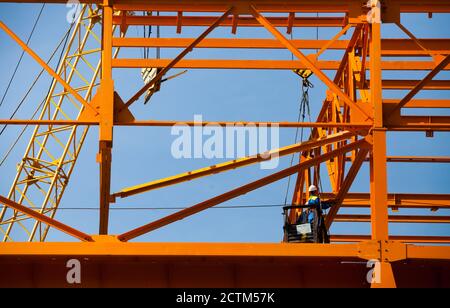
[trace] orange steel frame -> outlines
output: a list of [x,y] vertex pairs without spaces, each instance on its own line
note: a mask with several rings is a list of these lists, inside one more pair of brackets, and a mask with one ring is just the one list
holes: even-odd
[[[97,158],[100,168],[100,212],[99,235],[89,235],[0,195],[1,204],[79,239],[81,243],[22,243],[6,242],[0,244],[0,273],[16,277],[15,285],[26,286],[31,275],[38,280],[34,285],[66,285],[55,280],[58,271],[46,270],[50,278],[45,278],[34,270],[11,274],[17,267],[16,257],[23,257],[27,264],[40,264],[44,269],[50,266],[46,258],[89,257],[98,265],[113,266],[114,262],[122,262],[121,282],[143,286],[307,286],[321,284],[317,279],[304,284],[280,278],[280,274],[305,266],[329,262],[330,270],[339,273],[343,272],[342,261],[375,260],[380,261],[381,281],[372,283],[372,287],[390,287],[410,285],[415,278],[431,285],[436,285],[428,272],[414,277],[414,264],[431,265],[445,273],[449,272],[450,246],[417,245],[417,243],[450,243],[450,236],[389,236],[388,222],[429,223],[450,223],[450,217],[388,215],[388,209],[413,208],[450,209],[450,195],[389,194],[387,184],[387,162],[414,162],[449,163],[450,157],[387,157],[386,132],[391,131],[423,131],[430,135],[436,131],[450,132],[450,116],[401,116],[402,108],[450,108],[450,99],[414,99],[420,90],[450,90],[450,80],[432,80],[439,72],[450,70],[450,39],[418,39],[400,23],[400,13],[450,13],[450,3],[446,1],[392,0],[381,1],[380,15],[382,23],[394,23],[408,35],[409,39],[382,39],[381,24],[367,19],[369,9],[358,0],[177,0],[115,0],[85,1],[80,3],[97,4],[102,8],[102,58],[100,87],[91,102],[85,100],[1,21],[0,27],[86,108],[77,120],[0,120],[0,124],[17,125],[76,125],[99,126],[99,151]],[[120,235],[108,235],[109,206],[117,199],[257,163],[267,159],[263,154],[231,161],[114,192],[110,192],[113,136],[113,126],[165,126],[178,125],[176,121],[155,121],[135,120],[129,108],[172,68],[207,69],[309,69],[328,89],[317,121],[312,123],[255,123],[259,125],[275,124],[281,127],[313,127],[309,141],[271,151],[281,156],[300,153],[298,164]],[[305,189],[310,184],[318,184],[318,174],[323,163],[327,168],[333,192],[323,193],[323,197],[335,199],[338,203],[326,216],[327,228],[334,222],[371,222],[371,236],[332,235],[333,244],[298,244],[128,243],[134,238],[291,175],[298,175],[291,204],[302,205],[309,196]],[[288,49],[297,59],[293,61],[265,60],[184,59],[196,48]],[[156,78],[125,101],[116,93],[112,73],[114,69],[156,67],[161,68]],[[186,27],[207,27],[198,38],[156,38],[116,37],[111,29],[117,25],[123,35],[129,26],[146,25],[176,27],[178,34]],[[181,48],[182,52],[174,59],[130,59],[114,57],[113,51],[115,47]],[[342,27],[332,40],[290,40],[281,32],[291,33],[294,27]],[[262,27],[272,34],[273,39],[206,38],[216,27],[229,27],[232,34],[236,34],[240,27]],[[349,193],[350,188],[364,161],[370,164],[370,194]],[[162,276],[150,282],[131,269],[135,258],[156,262],[155,268]],[[383,80],[382,71],[427,71],[427,76],[421,80]],[[180,261],[193,263],[192,267],[223,274],[222,281],[212,275],[193,277],[192,272],[179,267]],[[338,215],[340,207],[370,207],[371,215]],[[327,283],[364,287],[364,277],[359,281],[342,276]],[[400,89],[410,91],[405,97],[397,99],[383,99],[383,90]],[[320,60],[319,56],[327,50],[344,50],[342,60]],[[343,17],[296,17],[296,13],[341,13]],[[87,285],[109,285],[94,275],[88,279]],[[159,16],[135,16],[132,11],[162,12]],[[5,1],[0,2],[41,3],[63,3],[67,1]],[[166,279],[170,272],[163,264],[171,264],[175,279],[171,283]],[[351,40],[340,40],[341,35],[352,30]],[[318,49],[317,54],[305,56],[304,49]],[[243,125],[247,123],[215,122],[219,127],[228,124]],[[298,213],[293,209],[288,216],[293,221]],[[187,122],[191,126],[213,124],[208,122],[200,123]],[[377,12],[377,1],[373,1],[372,15]],[[249,269],[256,259],[262,266]],[[440,279],[441,285],[450,286],[448,279]],[[120,285],[117,279],[111,278],[110,285]],[[324,71],[336,72],[332,80]],[[232,269],[219,266],[225,260]],[[408,265],[398,265],[401,260],[408,260]],[[275,16],[270,13],[283,13],[285,17]],[[203,13],[191,17],[190,12]],[[385,61],[384,57],[399,58]],[[429,60],[417,61],[418,56]],[[325,278],[328,274],[317,270]],[[253,274],[249,280],[245,272]],[[230,276],[239,277],[229,281]]]

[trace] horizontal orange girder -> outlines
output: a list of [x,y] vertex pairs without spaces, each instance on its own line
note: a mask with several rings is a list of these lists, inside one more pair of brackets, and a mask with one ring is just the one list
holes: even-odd
[[[450,108],[450,100],[448,99],[414,99],[410,101],[402,108]],[[385,103],[392,104],[396,104],[400,101],[398,100],[394,100],[386,99],[382,101]],[[439,86],[438,87],[443,90],[444,89]]]
[[450,163],[450,157],[446,157],[442,156],[441,157],[437,156],[388,156],[387,158],[387,162],[394,162],[415,163]]
[[[450,244],[450,236],[396,236],[390,235],[389,240],[402,242],[403,243],[419,243]],[[331,235],[331,241],[336,243],[337,242],[357,242],[370,240],[371,236],[367,235]],[[450,250],[446,255],[450,260]]]
[[[361,123],[343,123],[321,122],[260,122],[242,121],[238,122],[226,121],[204,121],[200,122],[188,121],[180,121],[144,120],[137,120],[132,122],[115,122],[114,125],[119,126],[137,126],[160,127],[185,126],[231,126],[240,127],[249,125],[258,127],[262,126],[267,127],[275,126],[287,128],[306,127],[340,128],[359,129],[367,129],[371,127],[371,124]],[[92,125],[94,126],[99,125],[99,121],[71,120],[39,120],[11,119],[13,120],[5,119],[0,119],[0,124],[13,125],[53,125],[57,126],[70,125]]]
[[[217,59],[213,60],[207,59],[182,59],[173,68],[200,69],[261,69],[268,70],[275,69],[280,70],[307,69],[306,64],[300,61],[280,60],[225,60]],[[415,71],[432,70],[435,66],[434,62],[428,61],[382,61],[382,70],[403,71]],[[112,59],[112,65],[116,68],[134,68],[151,67],[164,68],[172,61],[170,59]],[[322,60],[313,63],[321,70],[338,70],[342,61],[332,60],[328,61]],[[448,64],[444,70],[450,70],[450,66]]]
[[[429,56],[431,54],[445,55],[450,53],[450,39],[426,39],[420,40],[421,44],[427,48],[429,52],[422,50],[414,41],[406,39],[382,39],[382,56],[410,56],[414,57],[421,56]],[[216,38],[205,39],[195,48],[234,48],[257,49],[286,49],[279,41],[272,39]],[[174,48],[187,48],[195,38],[118,38],[113,38],[113,46],[118,47],[151,47]],[[330,41],[326,40],[291,40],[294,46],[300,49],[321,49]],[[349,40],[334,40],[327,48],[331,50],[345,50],[349,44]]]
[[[17,242],[0,243],[0,261],[6,257],[50,257],[67,256],[76,257],[113,256],[127,258],[143,257],[162,258],[201,258],[205,257],[222,258],[342,258],[369,259],[378,253],[379,246],[376,242],[368,241],[359,243],[341,244],[327,244],[263,243],[182,243],[166,242],[162,243],[142,242],[120,242],[113,236],[94,236],[95,242],[88,243],[84,242],[35,242],[31,243]],[[420,246],[408,244],[401,246],[408,251],[413,250],[418,254],[409,253],[403,258],[408,259],[421,258],[428,253],[427,259],[450,259],[450,246]]]
[[[421,215],[423,216],[415,215],[390,215],[388,218],[389,222],[394,223],[450,223],[450,216],[429,216]],[[347,214],[338,215],[334,218],[333,222],[370,222],[371,220],[370,215]]]
[[[391,209],[402,208],[450,208],[450,194],[407,194],[402,193],[398,194],[388,194],[387,201],[388,201],[388,205]],[[358,208],[357,207],[365,208],[370,206],[370,193],[348,193],[344,199],[342,207]],[[331,193],[321,193],[321,197],[325,199],[331,199],[335,197],[335,194]]]
[[400,117],[392,117],[385,120],[385,126],[390,130],[410,130],[428,128],[431,130],[450,130],[450,116],[402,116]]
[[81,256],[96,256],[113,255],[127,257],[142,257],[149,256],[157,258],[178,257],[351,257],[358,258],[359,244],[329,244],[331,245],[320,244],[306,245],[300,249],[299,245],[273,243],[261,244],[231,243],[154,243],[120,242],[112,236],[98,237],[98,240],[90,245],[83,245],[83,243],[56,243],[52,242],[40,243],[26,243],[16,242],[0,243],[1,256],[24,256],[31,255],[49,256],[70,255],[74,257]]
[[[257,7],[259,11],[264,12],[321,12],[325,13],[330,12],[350,12],[352,9],[360,13],[362,5],[360,0],[349,0],[337,2],[334,0],[293,0],[289,1],[265,0],[194,0],[153,0],[149,2],[146,0],[114,0],[113,7],[118,10],[173,11],[214,12],[226,10],[231,4],[239,6],[247,5],[251,3]],[[429,0],[425,2],[418,0],[390,0],[390,4],[399,8],[400,12],[409,13],[441,13],[450,12],[450,5],[447,1],[437,0]],[[67,0],[13,0],[17,3],[57,3],[66,4]],[[79,0],[80,3],[102,4],[104,0]],[[11,0],[0,0],[0,2],[11,2]]]
[[[387,162],[394,163],[450,163],[450,157],[438,156],[387,156]],[[346,157],[346,161],[352,161],[353,159],[354,158],[348,157]],[[369,162],[368,158],[364,161]]]
[[[344,25],[345,20],[341,17],[298,17],[293,20],[293,27],[340,27]],[[178,16],[127,16],[125,19],[125,23],[130,26],[137,25],[168,26],[177,26]],[[180,26],[209,26],[218,17],[210,16],[182,16]],[[242,16],[237,21],[239,27],[262,27],[255,20],[254,18]],[[270,20],[273,24],[280,27],[288,25],[288,17],[271,17]],[[233,18],[230,17],[220,23],[220,26],[224,26],[231,27],[233,24]],[[123,16],[115,16],[113,19],[113,24],[117,25],[121,25],[123,21]]]
[[[394,90],[411,89],[420,81],[416,80],[384,80],[383,79],[382,84],[383,89],[387,90]],[[450,90],[450,81],[448,80],[435,80],[428,82],[423,88],[423,90]]]
[[[265,126],[294,127],[319,127],[326,128],[339,127],[349,129],[365,129],[370,128],[371,124],[359,123],[326,123],[314,122],[310,123],[286,122],[210,122],[206,121],[198,124],[192,121],[161,121],[149,120],[149,121],[115,122],[114,125],[121,126],[147,126],[152,127],[175,126],[193,126],[198,125],[225,126],[229,125],[234,126],[243,126],[249,124],[257,126]],[[388,130],[399,131],[425,131],[429,130],[442,131],[450,131],[450,117],[432,116],[404,116],[399,119],[391,120],[385,124]],[[55,120],[36,120],[0,119],[0,124],[15,125],[57,125],[61,126],[68,125],[99,125],[99,121]]]

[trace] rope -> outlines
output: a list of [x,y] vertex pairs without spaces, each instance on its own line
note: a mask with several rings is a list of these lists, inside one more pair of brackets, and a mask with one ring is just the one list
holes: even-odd
[[[314,87],[312,83],[305,77],[301,82],[302,94],[302,98],[299,105],[297,122],[304,122],[307,114],[310,122],[311,122],[311,115],[309,101],[309,89]],[[287,205],[287,200],[290,188],[291,176],[288,176],[288,183],[285,196],[284,204]],[[299,128],[297,126],[295,136],[294,143],[299,143],[298,136],[299,132]],[[304,128],[302,127],[300,131],[300,143],[303,142]],[[293,167],[293,161],[295,157],[294,153],[291,157],[290,166]],[[310,127],[311,131],[312,133],[312,129]]]
[[[306,115],[308,115],[309,122],[312,122],[311,118],[311,114],[309,100],[309,89],[313,88],[314,86],[307,78],[303,78],[302,83],[302,97],[299,109],[299,112],[297,122],[300,122],[300,117],[302,122],[304,122]],[[288,178],[288,183],[285,196],[284,204],[287,205],[287,200],[290,188],[291,180],[291,175]],[[322,191],[322,182],[320,176],[320,170],[315,176],[315,180],[318,182],[320,191]],[[300,136],[300,142],[303,142],[304,130],[302,126]],[[316,40],[319,41],[319,27],[316,27]],[[297,127],[295,137],[295,143],[299,142],[298,141],[298,135],[299,129]],[[290,166],[293,166],[293,161],[295,157],[295,153],[291,157]],[[291,52],[291,59],[294,60],[294,56]],[[293,40],[293,32],[291,32],[291,40]],[[316,16],[319,17],[319,13],[317,13]],[[312,133],[312,128],[310,128],[310,132]],[[316,49],[316,54],[318,51]]]
[[[161,51],[160,47],[157,47],[156,50],[156,58],[159,59],[161,58]],[[158,24],[157,29],[157,37],[159,40],[160,36],[160,27]],[[160,12],[158,10],[157,14],[158,18],[160,16]]]
[[[62,44],[64,44],[59,57],[57,66],[59,66],[62,60],[68,41],[70,32],[72,31],[73,25],[73,23],[60,41],[47,62],[49,64]],[[30,87],[9,119],[12,119],[19,110],[43,73],[45,69],[42,69],[35,79]],[[13,143],[10,147],[7,152],[2,159],[0,163],[0,168],[4,164],[7,159],[28,127],[28,125],[26,125]],[[39,105],[36,109],[32,116],[33,120],[40,109],[43,105],[47,99],[44,99]],[[5,124],[0,132],[0,136],[2,135],[8,126],[9,125]],[[48,96],[50,91],[51,85],[50,86],[46,96]]]
[[[7,95],[9,91],[11,85],[15,77],[19,67],[21,63],[25,53],[25,50],[23,50],[17,64],[8,84],[6,89],[0,102],[0,107],[2,106]],[[36,28],[41,16],[43,11],[45,7],[45,3],[44,3],[41,8],[34,24],[31,32],[27,39],[26,44],[28,46]]]
[[[144,25],[143,28],[143,37],[146,38],[150,38],[152,33],[152,27],[150,24],[148,27]],[[144,59],[148,59],[149,57],[149,48],[145,47],[143,49],[143,55]],[[142,12],[143,16],[150,16],[151,14],[152,13],[146,12]]]
[[[150,38],[153,32],[152,29],[153,29],[151,25],[148,26],[148,29],[144,24],[143,29],[143,33],[144,38]],[[143,50],[143,55],[144,59],[148,59],[150,56],[150,48],[146,47],[144,47]],[[156,58],[159,59],[160,59],[160,47],[156,47]],[[157,32],[156,37],[159,38],[160,38],[160,27],[158,24],[157,28]],[[152,13],[148,12],[143,12],[143,15],[151,16]],[[159,10],[156,16],[160,16]]]

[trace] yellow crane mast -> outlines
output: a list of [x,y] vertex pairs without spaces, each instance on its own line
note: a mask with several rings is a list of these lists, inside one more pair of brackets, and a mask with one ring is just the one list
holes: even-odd
[[[63,126],[45,125],[38,125],[34,130],[23,157],[18,165],[17,172],[8,194],[8,198],[30,207],[39,212],[53,218],[55,214],[68,183],[89,128],[88,126],[67,125]],[[72,28],[63,57],[56,72],[66,83],[71,85],[74,90],[86,100],[90,101],[99,83],[101,67],[101,38],[95,33],[101,29],[100,9],[95,5],[82,5],[78,19],[72,24]],[[44,241],[48,234],[49,226],[24,214],[2,206],[0,214],[0,231],[4,242],[17,240],[40,241]],[[39,112],[39,120],[73,120],[78,118],[85,107],[80,103],[53,78],[50,89]]]

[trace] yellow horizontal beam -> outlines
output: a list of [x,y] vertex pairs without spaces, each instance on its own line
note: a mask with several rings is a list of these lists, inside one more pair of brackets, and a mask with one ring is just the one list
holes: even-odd
[[354,133],[345,131],[314,140],[296,144],[273,150],[253,156],[238,159],[184,173],[158,180],[127,188],[126,188],[114,194],[111,196],[124,198],[129,196],[183,182],[188,181],[209,175],[223,172],[234,169],[269,160],[275,157],[279,157],[322,146],[328,144],[348,139],[354,135]]

